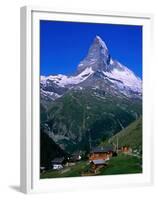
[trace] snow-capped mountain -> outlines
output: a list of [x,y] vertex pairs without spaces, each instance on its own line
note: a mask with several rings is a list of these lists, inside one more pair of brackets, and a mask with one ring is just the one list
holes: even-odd
[[70,76],[62,75],[62,74],[46,76],[41,76],[41,98],[47,100],[54,100],[60,97],[68,91],[73,89],[96,88],[104,91],[108,91],[114,93],[115,95],[122,94],[128,97],[135,97],[141,98],[142,92],[142,80],[138,77],[128,68],[112,58],[106,45],[102,39],[98,36],[96,36],[92,44],[89,49],[87,56],[81,61],[77,67],[77,71],[74,75]]

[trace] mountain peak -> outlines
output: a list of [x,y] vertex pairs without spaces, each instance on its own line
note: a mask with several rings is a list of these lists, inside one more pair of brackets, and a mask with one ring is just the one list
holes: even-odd
[[100,36],[96,35],[94,39],[94,43],[100,44],[98,45],[103,48],[108,50],[108,49],[105,43]]
[[93,71],[102,70],[107,70],[110,62],[111,57],[110,56],[109,51],[105,43],[101,38],[100,36],[96,35],[88,51],[88,53],[84,60],[82,60],[78,66],[78,68],[77,72],[80,73],[86,68],[90,66],[92,67]]

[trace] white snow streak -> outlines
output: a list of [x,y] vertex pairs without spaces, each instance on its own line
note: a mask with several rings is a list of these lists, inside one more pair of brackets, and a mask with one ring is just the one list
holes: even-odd
[[[125,67],[124,68],[123,66],[124,70],[119,70],[115,68],[110,72],[104,72],[104,73],[107,77],[121,81],[123,83],[122,86],[123,85],[130,88],[132,90],[137,92],[141,92],[142,88],[141,79],[139,77],[135,76],[135,74],[130,70]],[[111,80],[112,82],[117,84],[118,86],[122,87],[121,84],[120,82],[113,80]]]
[[72,85],[70,84],[74,85],[79,84],[79,83],[84,81],[86,79],[94,72],[91,67],[86,68],[83,72],[82,71],[79,75],[75,76],[71,76],[69,77],[65,75],[60,74],[55,76],[49,76],[47,77],[41,76],[41,81],[44,85],[47,80],[51,80],[55,83],[61,87],[63,87],[67,85]]

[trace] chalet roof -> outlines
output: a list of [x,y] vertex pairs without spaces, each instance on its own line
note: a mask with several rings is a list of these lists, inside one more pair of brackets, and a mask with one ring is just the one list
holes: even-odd
[[81,155],[80,151],[76,152],[75,152],[71,155],[76,156],[80,156]]
[[64,162],[65,158],[63,157],[59,158],[56,158],[51,161],[52,164],[62,164]]
[[69,158],[73,160],[74,158],[74,160],[79,158],[80,155],[74,155],[74,154]]
[[94,147],[96,148],[92,149],[91,153],[104,153],[108,152],[113,151],[113,147],[112,146],[108,146],[102,147],[104,146],[97,146],[99,147]]
[[105,164],[106,162],[106,161],[102,159],[97,159],[99,160],[92,160],[92,162],[96,165]]

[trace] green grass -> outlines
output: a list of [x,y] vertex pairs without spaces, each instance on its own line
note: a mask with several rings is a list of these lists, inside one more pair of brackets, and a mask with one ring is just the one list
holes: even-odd
[[[117,142],[117,138],[118,140],[119,146],[122,146],[127,145],[131,147],[133,148],[131,149],[141,149],[142,147],[142,117],[140,117],[140,118],[132,123],[124,129],[109,139],[110,144],[111,143],[115,143],[116,144]],[[102,142],[101,141],[101,145],[105,145],[105,147],[108,143],[108,141],[106,140]]]
[[107,167],[101,169],[99,175],[108,175],[125,174],[138,173],[142,173],[141,162],[141,158],[138,158],[133,156],[122,154],[121,154],[116,157],[113,157],[111,158]]
[[41,174],[40,178],[52,178],[67,177],[74,177],[81,176],[82,172],[83,172],[87,169],[89,165],[88,166],[88,161],[79,161],[81,162],[77,162],[76,165],[69,167],[67,167],[67,169],[69,168],[70,170],[66,172],[62,173],[62,171],[66,169],[65,167],[63,170],[56,171],[50,170],[42,174]]
[[[96,175],[108,175],[125,174],[138,173],[142,173],[141,163],[141,159],[133,156],[121,154],[120,154],[116,157],[112,157],[109,162],[107,166],[101,169],[99,173]],[[82,176],[82,173],[86,172],[89,170],[89,166],[88,161],[81,161],[77,163],[75,164],[77,165],[70,167],[65,168],[62,170],[56,171],[50,170],[42,174],[41,174],[40,178],[44,179],[45,178],[51,178],[70,177],[77,177]],[[66,169],[71,169],[68,171],[64,172],[62,171]]]

